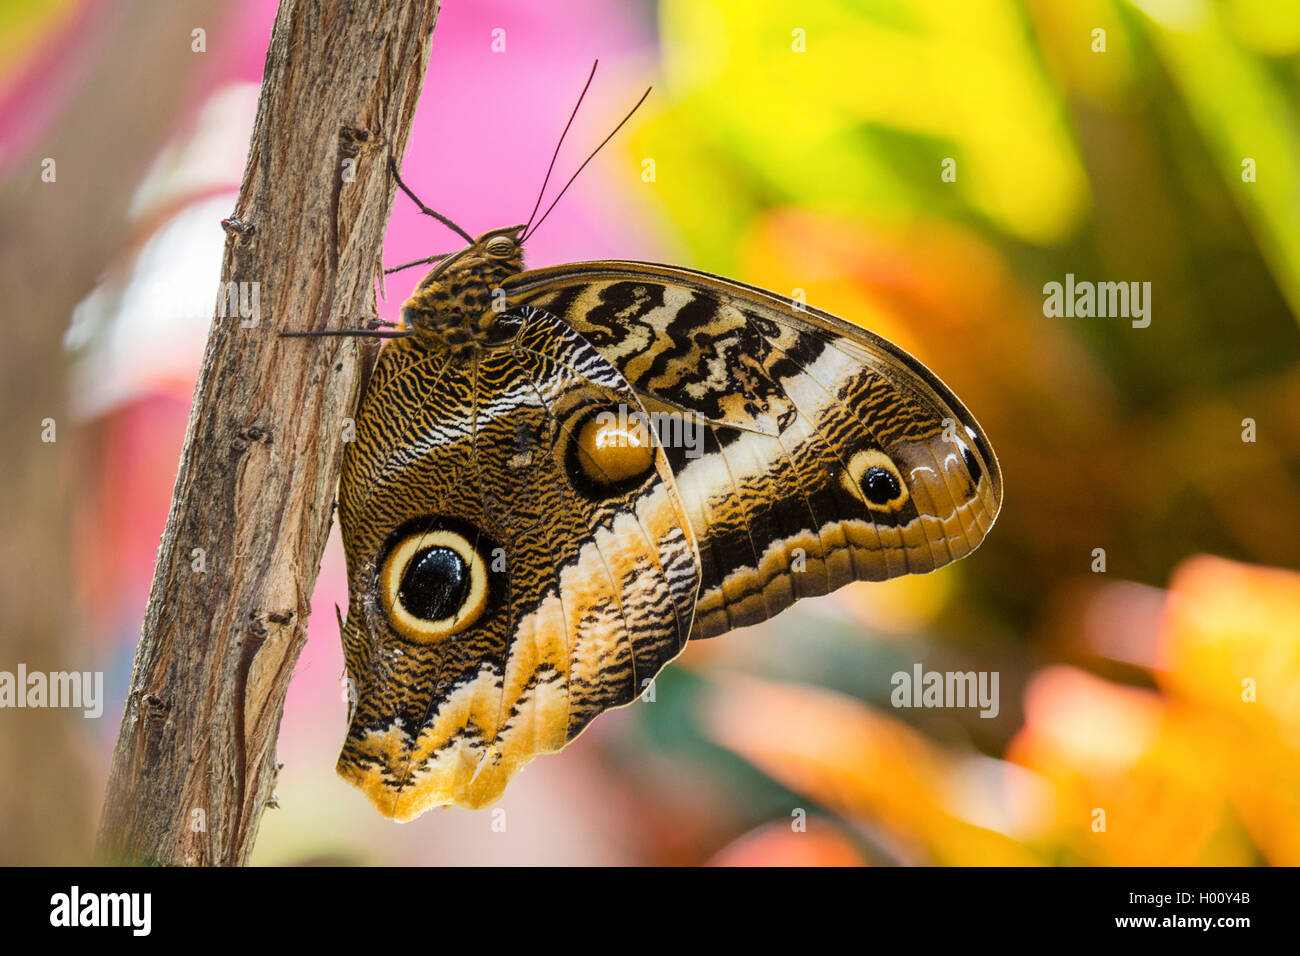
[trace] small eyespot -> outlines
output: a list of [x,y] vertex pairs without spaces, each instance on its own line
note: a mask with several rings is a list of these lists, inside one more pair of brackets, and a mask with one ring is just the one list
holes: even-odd
[[503,235],[498,235],[489,240],[484,247],[487,253],[495,257],[507,257],[514,253],[516,248],[516,244],[514,240],[507,236]]
[[864,502],[869,509],[880,511],[895,511],[908,500],[909,492],[900,472],[888,455],[877,449],[867,449],[852,455],[843,479],[846,489]]

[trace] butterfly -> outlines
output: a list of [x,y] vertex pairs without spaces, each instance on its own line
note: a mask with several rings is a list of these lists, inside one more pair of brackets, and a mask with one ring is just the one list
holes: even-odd
[[685,268],[633,261],[596,261],[525,270],[523,244],[536,227],[512,225],[474,237],[421,203],[391,168],[399,186],[427,213],[456,231],[467,245],[441,257],[402,306],[402,326],[380,352],[344,453],[337,508],[348,564],[349,610],[342,631],[353,711],[337,770],[389,817],[407,822],[433,806],[485,807],[534,756],[562,749],[604,711],[633,702],[690,641],[766,620],[801,598],[826,594],[849,582],[933,571],[976,550],[998,515],[1003,491],[998,463],[980,426],[952,392],[921,363],[885,339],[823,311],[752,286]]

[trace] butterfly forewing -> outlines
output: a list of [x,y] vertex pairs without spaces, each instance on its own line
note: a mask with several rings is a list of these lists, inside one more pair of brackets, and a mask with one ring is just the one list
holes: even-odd
[[978,423],[939,379],[906,352],[864,329],[759,289],[690,270],[636,262],[595,262],[523,272],[506,282],[508,297],[554,311],[617,368],[650,406],[688,415],[705,436],[690,449],[667,443],[668,456],[701,552],[701,590],[691,637],[707,637],[770,617],[803,596],[825,593],[853,580],[877,580],[934,570],[975,550],[991,526],[1001,505],[1001,472]]

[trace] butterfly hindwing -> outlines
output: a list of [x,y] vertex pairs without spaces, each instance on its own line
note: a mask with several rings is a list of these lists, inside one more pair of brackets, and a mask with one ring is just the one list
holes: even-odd
[[619,370],[651,410],[683,416],[692,424],[677,428],[693,442],[664,442],[700,550],[701,586],[692,637],[707,637],[770,617],[801,597],[824,594],[853,580],[878,580],[936,569],[976,549],[1000,508],[1002,491],[999,467],[977,422],[942,382],[906,352],[858,326],[759,289],[686,269],[626,261],[571,264],[521,273],[506,283],[509,299],[534,304],[560,316]]
[[564,323],[537,308],[521,307],[498,320],[509,333],[498,346],[459,356],[425,350],[410,340],[395,340],[382,351],[357,421],[357,440],[346,446],[339,512],[349,568],[350,604],[343,645],[356,702],[338,769],[386,814],[404,821],[439,803],[479,808],[497,799],[510,778],[536,754],[559,750],[602,711],[631,702],[687,640],[699,583],[699,561],[691,523],[677,494],[665,451],[657,445],[606,450],[604,422],[642,409],[624,375]]

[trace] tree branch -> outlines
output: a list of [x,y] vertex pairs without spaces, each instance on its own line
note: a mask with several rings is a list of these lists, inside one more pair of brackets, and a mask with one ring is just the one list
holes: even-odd
[[[342,449],[342,422],[352,413],[375,352],[350,339],[279,339],[278,331],[355,327],[374,314],[374,280],[395,187],[386,169],[389,155],[400,162],[425,73],[438,0],[394,0],[365,4],[336,0],[282,0],[273,31],[249,156],[225,251],[223,280],[240,284],[235,295],[219,303],[200,374],[108,786],[100,833],[100,853],[111,860],[190,865],[246,863],[276,777],[275,743],[290,675],[303,645],[309,601],[328,532]],[[239,314],[222,318],[222,304],[237,302]]]

